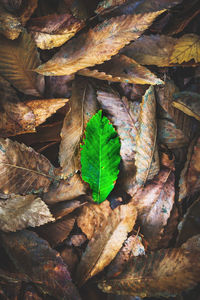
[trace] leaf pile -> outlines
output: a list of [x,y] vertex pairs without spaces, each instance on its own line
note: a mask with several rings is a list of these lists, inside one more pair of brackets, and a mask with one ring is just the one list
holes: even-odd
[[0,298],[7,300],[23,300],[27,299],[50,300],[116,300],[151,299],[198,300],[200,292],[200,228],[199,224],[200,202],[200,71],[200,30],[199,23],[200,1],[172,0],[50,0],[2,0],[0,4],[0,215]]

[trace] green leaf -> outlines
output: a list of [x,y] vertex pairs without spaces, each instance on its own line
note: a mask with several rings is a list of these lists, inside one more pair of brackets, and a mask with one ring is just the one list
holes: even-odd
[[102,110],[99,110],[90,120],[87,125],[85,134],[84,145],[80,146],[82,147],[81,155],[82,175],[83,180],[89,184],[93,192],[93,197],[94,201],[100,203],[104,201],[109,194],[113,188],[119,172],[118,168],[120,161],[120,142],[116,132],[114,128],[108,119],[104,115],[102,118]]

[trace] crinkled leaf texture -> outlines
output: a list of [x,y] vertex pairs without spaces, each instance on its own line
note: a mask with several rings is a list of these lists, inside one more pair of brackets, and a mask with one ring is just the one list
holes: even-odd
[[93,192],[93,197],[94,201],[100,203],[104,201],[114,187],[114,183],[117,178],[119,171],[118,169],[120,161],[120,142],[116,132],[113,126],[105,116],[102,116],[102,112],[100,109],[97,114],[95,114],[87,124],[84,142],[81,153],[82,176],[83,180],[87,182],[90,186]]

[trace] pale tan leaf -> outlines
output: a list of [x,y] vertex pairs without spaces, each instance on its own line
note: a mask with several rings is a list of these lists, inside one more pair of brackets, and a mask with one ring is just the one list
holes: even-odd
[[114,209],[108,218],[102,225],[90,241],[82,257],[77,269],[76,276],[79,285],[81,285],[91,277],[95,275],[104,269],[113,259],[121,248],[122,244],[126,238],[128,233],[132,230],[135,223],[136,217],[136,211],[134,205],[130,203],[126,205],[121,205]]
[[142,33],[145,30],[150,26],[154,19],[164,11],[165,10],[143,14],[116,17],[99,24],[94,28],[90,29],[88,33],[83,33],[77,38],[70,41],[65,45],[61,49],[51,60],[35,69],[36,72],[46,75],[69,75],[79,70],[96,64],[100,64],[109,59],[114,55],[122,48],[132,40],[137,39]]
[[37,229],[37,233],[43,238],[48,241],[51,246],[54,247],[58,245],[64,241],[68,236],[73,228],[75,221],[75,217],[70,215],[58,220],[53,223],[46,224],[42,226],[41,226]]
[[104,292],[111,293],[144,297],[160,297],[162,296],[167,297],[172,296],[191,288],[197,284],[200,280],[200,276],[199,236],[196,236],[196,245],[191,239],[184,245],[180,248],[161,250],[142,256],[134,258],[127,264],[125,269],[118,277],[101,281],[98,285]]
[[39,55],[38,54],[37,49],[34,42],[31,38],[30,34],[28,34],[24,31],[17,40],[12,41],[7,39],[3,37],[0,38],[1,47],[0,48],[0,74],[4,77],[13,85],[22,92],[26,94],[32,94],[30,95],[40,96],[37,88],[37,76],[32,70],[37,67],[40,63]]
[[2,139],[1,137],[0,142],[0,173],[1,171],[0,189],[2,193],[9,194],[13,193],[18,194],[26,194],[32,192],[47,191],[51,182],[56,179],[54,172],[54,168],[48,160],[48,159],[36,152],[31,148],[17,142],[14,142],[8,139]]
[[189,141],[189,137],[183,134],[182,130],[178,129],[175,124],[167,119],[159,119],[158,122],[158,141],[163,144],[164,144],[170,149],[172,149],[182,147],[188,145]]
[[159,164],[159,160],[157,146],[156,142],[157,134],[156,111],[156,101],[153,86],[150,86],[143,97],[141,105],[141,108],[139,120],[139,127],[138,134],[136,138],[136,144],[137,142],[136,149],[135,162],[137,169],[136,180],[139,185],[144,185],[146,181],[151,179],[158,173],[160,168]]
[[170,63],[176,63],[180,64],[184,62],[187,62],[193,59],[196,63],[200,62],[200,38],[198,35],[194,34],[186,34],[179,38],[178,40],[174,47],[173,51],[170,57]]
[[2,4],[0,4],[0,33],[2,34],[7,38],[12,40],[17,39],[22,29],[22,27],[19,18],[13,14],[9,13],[11,12],[6,11]]
[[31,100],[25,102],[26,106],[30,108],[33,112],[35,117],[35,126],[39,126],[42,123],[49,117],[53,114],[59,109],[65,105],[68,101],[68,99],[62,98],[59,98],[55,99],[49,99]]
[[138,120],[140,111],[140,107],[138,102],[134,102],[128,101],[127,97],[122,97],[114,90],[110,86],[106,86],[97,92],[97,98],[102,108],[107,114],[109,119],[116,128],[121,142],[120,154],[122,159],[123,164],[121,172],[119,176],[123,182],[124,189],[128,189],[135,181],[135,175],[136,171],[135,164],[136,138],[138,127]]
[[49,204],[53,204],[59,202],[67,200],[71,200],[77,198],[78,196],[85,195],[87,187],[85,183],[81,180],[80,175],[76,174],[71,177],[65,180],[61,180],[60,182],[56,184],[51,186],[49,190],[45,195],[44,193],[44,201]]
[[191,195],[200,190],[200,138],[198,138],[197,141],[194,139],[189,148],[188,151],[187,159],[184,167],[181,173],[179,183],[179,201],[180,201],[185,197]]
[[4,231],[14,231],[23,229],[29,226],[33,227],[40,226],[44,224],[55,220],[52,215],[47,206],[41,199],[33,195],[29,195],[23,196],[11,194],[7,200],[0,200],[0,229]]
[[174,100],[176,100],[172,102],[172,105],[179,110],[180,110],[189,116],[196,118],[199,122],[200,120],[200,95],[196,93],[190,92],[179,92],[181,93],[174,94]]
[[79,20],[75,18],[69,14],[64,14],[60,15],[55,14],[36,18],[32,18],[28,25],[28,29],[31,33],[36,43],[37,47],[44,49],[49,49],[63,45],[67,41],[71,38],[84,26],[84,22]]
[[171,53],[172,54],[174,46],[176,43],[177,39],[168,36],[162,35],[154,35],[146,36],[144,35],[134,42],[127,46],[122,50],[123,53],[137,61],[137,63],[144,65],[156,65],[160,67],[167,66],[169,66],[169,61]]
[[70,111],[66,115],[63,123],[63,127],[61,131],[61,142],[59,152],[59,158],[60,164],[62,168],[62,174],[65,176],[75,172],[80,168],[80,164],[77,152],[80,146],[80,140],[83,133],[85,127],[90,118],[96,113],[97,108],[95,92],[87,80],[80,79],[77,78],[73,84],[72,92],[72,96],[69,103],[70,105]]
[[111,214],[112,210],[111,210],[109,202],[107,200],[98,205],[94,203],[89,203],[83,207],[80,214],[77,219],[77,224],[85,235],[86,235],[89,240],[93,237],[94,233],[101,228],[102,224],[105,219],[108,219],[108,216]]
[[92,77],[103,80],[106,80],[114,82],[120,82],[140,84],[150,84],[154,85],[159,84],[163,84],[164,82],[158,78],[151,72],[146,68],[140,65],[134,60],[126,56],[121,54],[121,55],[115,57],[109,61],[92,69],[87,68],[79,71],[79,74],[82,75]]

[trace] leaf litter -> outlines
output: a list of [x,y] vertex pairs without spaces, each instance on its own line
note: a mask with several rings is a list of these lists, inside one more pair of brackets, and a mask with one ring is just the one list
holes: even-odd
[[[199,144],[200,98],[199,79],[200,45],[198,17],[200,9],[196,0],[188,4],[185,0],[137,1],[111,0],[97,1],[67,0],[63,1],[3,0],[0,7],[0,175],[0,294],[6,299],[52,299],[123,300],[149,297],[153,300],[160,298],[188,299],[195,300],[199,297],[199,234],[200,148]],[[113,147],[114,138],[118,139],[118,170],[112,165],[115,158]],[[107,124],[104,128],[102,122],[89,125],[100,113]]]

